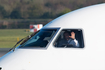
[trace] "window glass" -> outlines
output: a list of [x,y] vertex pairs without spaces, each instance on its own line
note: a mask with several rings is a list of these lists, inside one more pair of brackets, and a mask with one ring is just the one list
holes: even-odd
[[59,48],[61,47],[70,48],[83,48],[84,46],[83,36],[82,31],[81,29],[63,29],[58,36],[58,37],[54,43],[55,48],[56,47],[60,47]]
[[34,48],[45,48],[55,33],[56,31],[56,29],[43,29],[40,31],[34,36],[24,43],[22,45],[20,48],[31,48],[29,47]]

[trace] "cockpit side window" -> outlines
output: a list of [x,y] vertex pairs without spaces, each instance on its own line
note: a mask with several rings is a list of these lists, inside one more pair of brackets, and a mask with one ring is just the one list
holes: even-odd
[[55,42],[54,41],[54,46],[58,48],[62,48],[60,47],[65,48],[84,48],[84,43],[82,31],[81,29],[63,29],[58,36]]

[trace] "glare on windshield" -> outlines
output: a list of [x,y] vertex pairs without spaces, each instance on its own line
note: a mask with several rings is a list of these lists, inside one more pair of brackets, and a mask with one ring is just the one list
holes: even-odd
[[22,44],[23,45],[19,47],[21,48],[45,48],[50,41],[51,39],[54,35],[57,30],[58,29],[43,29],[36,34],[36,35],[31,38],[26,42]]

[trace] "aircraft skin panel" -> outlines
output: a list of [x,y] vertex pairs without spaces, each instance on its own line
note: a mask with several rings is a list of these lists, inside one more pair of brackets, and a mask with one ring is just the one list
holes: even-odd
[[[48,52],[48,50],[25,50],[21,49],[17,50],[13,53],[11,54],[7,57],[5,58],[9,58],[7,59],[4,58],[2,61],[1,63],[0,61],[0,66],[1,66],[6,70],[11,70],[15,69],[16,70],[20,70],[25,69],[23,70],[27,70],[31,69],[29,70],[39,69],[37,70],[47,69],[47,70],[51,68],[51,70],[55,69],[59,69],[64,70],[64,69],[68,70],[72,69],[73,70],[82,69],[89,70],[93,70],[91,69],[95,70],[96,66],[97,68],[97,70],[102,69],[102,70],[105,69],[104,65],[105,63],[105,57],[103,58],[102,58],[104,55],[104,51],[100,51],[102,52],[100,56],[100,54],[95,55],[97,54],[95,52],[91,53],[88,52],[88,54],[85,48],[84,50],[81,49],[59,49],[53,48],[53,50],[52,52],[50,48]],[[24,54],[24,58],[22,58],[23,56]],[[30,52],[27,54],[25,53]],[[16,55],[18,56],[13,56]],[[88,69],[87,67],[88,65]]]

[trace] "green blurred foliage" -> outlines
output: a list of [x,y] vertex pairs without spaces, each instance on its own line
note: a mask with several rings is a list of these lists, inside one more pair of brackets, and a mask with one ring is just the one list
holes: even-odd
[[4,8],[4,7],[0,5],[0,19],[5,18],[9,17],[8,16],[8,13],[7,12]]
[[29,19],[44,18],[52,18],[52,19],[64,14],[76,9],[81,8],[87,6],[89,6],[95,4],[104,3],[105,1],[105,0],[0,0],[0,19]]
[[72,11],[68,8],[65,9],[60,13],[57,15],[60,16],[69,12],[70,12]]
[[10,15],[10,18],[13,19],[21,19],[21,12],[18,10],[13,10]]

